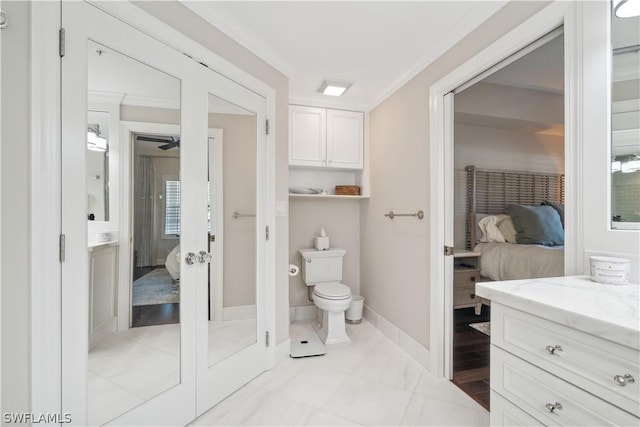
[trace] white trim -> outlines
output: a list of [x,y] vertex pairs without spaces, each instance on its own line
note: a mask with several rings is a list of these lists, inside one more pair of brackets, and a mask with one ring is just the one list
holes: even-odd
[[205,63],[209,68],[266,98],[275,97],[275,89],[213,52],[207,48],[139,8],[132,3],[120,1],[112,2],[89,0],[88,2],[100,9],[120,19],[143,32],[168,45],[179,52],[188,53],[195,61]]
[[285,361],[290,357],[291,347],[291,343],[289,338],[287,338],[282,342],[275,346],[275,354],[273,364],[267,367],[267,369],[271,369],[275,366]]
[[[577,142],[581,125],[580,84],[579,66],[581,58],[577,45],[581,35],[577,15],[580,10],[580,4],[557,1],[548,6],[460,66],[431,86],[429,99],[430,111],[430,206],[445,206],[445,194],[442,184],[445,174],[445,129],[443,100],[444,96],[475,76],[564,23],[565,36],[565,131],[566,213],[567,217],[565,234],[568,244],[565,248],[565,273],[572,274],[582,271],[582,219],[579,214],[583,196],[580,191],[580,147]],[[432,230],[429,247],[432,258],[430,272],[430,333],[431,367],[435,375],[444,376],[445,357],[449,357],[449,352],[444,343],[444,332],[451,327],[445,323],[445,311],[453,308],[445,306],[444,285],[445,277],[443,248],[446,242],[443,230],[445,222],[444,210],[439,208],[432,212],[430,226]]]
[[[209,181],[216,183],[215,187],[209,190],[213,193],[210,196],[215,207],[215,212],[213,216],[212,227],[211,231],[215,237],[215,242],[208,242],[209,246],[209,251],[213,257],[211,264],[215,270],[214,274],[211,273],[211,266],[209,271],[210,291],[209,309],[212,320],[222,321],[225,318],[223,305],[224,297],[224,251],[219,249],[224,247],[224,221],[219,219],[224,218],[224,164],[223,160],[224,146],[224,133],[222,129],[209,129],[208,149]],[[212,177],[212,164],[213,166],[213,180]]]
[[223,315],[224,321],[255,319],[257,318],[257,308],[255,304],[249,305],[229,306],[223,308]]
[[31,5],[31,183],[30,243],[31,247],[31,279],[30,283],[31,309],[31,412],[36,413],[61,413],[61,331],[60,327],[61,309],[59,302],[61,298],[61,266],[59,262],[59,236],[61,228],[60,137],[60,59],[58,55],[58,39],[51,34],[56,34],[60,26],[60,2],[36,2]]
[[422,366],[429,371],[433,372],[431,369],[431,359],[430,350],[426,348],[412,337],[380,315],[365,304],[363,312],[363,317],[373,326],[382,332],[388,338],[397,345]]
[[378,95],[370,104],[370,109],[374,108],[412,79],[445,53],[461,40],[498,11],[508,3],[507,1],[487,2],[482,1],[476,3],[465,16],[465,17],[452,26],[439,40],[431,40],[428,44],[430,48],[429,53],[419,62],[412,67],[402,76],[393,82]]
[[189,9],[237,42],[255,55],[263,60],[289,78],[295,72],[284,58],[283,58],[266,43],[252,33],[242,24],[232,16],[212,2],[207,2],[206,6],[199,2],[187,1],[180,1],[182,5]]
[[290,323],[299,321],[303,321],[302,322],[311,320],[316,319],[317,315],[317,308],[314,304],[310,305],[294,306],[290,307]]

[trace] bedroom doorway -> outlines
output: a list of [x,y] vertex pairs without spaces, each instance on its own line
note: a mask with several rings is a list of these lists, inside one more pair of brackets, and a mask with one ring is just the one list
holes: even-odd
[[131,328],[178,323],[180,315],[180,177],[180,135],[144,133],[132,134],[133,144],[133,212],[131,220],[133,224],[133,270],[131,290]]
[[560,27],[446,95],[452,111],[451,142],[452,186],[453,192],[452,209],[447,220],[451,221],[455,256],[448,258],[451,274],[447,284],[451,302],[447,306],[449,322],[448,355],[448,378],[486,409],[490,407],[489,371],[490,337],[490,302],[475,296],[475,284],[479,282],[564,275],[564,254],[562,247],[540,248],[540,262],[531,263],[531,246],[518,245],[507,207],[508,204],[538,205],[544,201],[564,203],[564,29]]

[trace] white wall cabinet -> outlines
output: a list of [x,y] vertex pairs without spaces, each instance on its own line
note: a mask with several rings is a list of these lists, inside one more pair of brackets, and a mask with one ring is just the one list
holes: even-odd
[[360,112],[291,105],[289,113],[289,166],[295,166],[363,170],[364,148],[364,113]]

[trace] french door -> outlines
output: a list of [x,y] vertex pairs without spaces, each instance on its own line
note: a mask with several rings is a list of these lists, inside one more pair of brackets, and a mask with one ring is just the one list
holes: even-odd
[[[71,413],[73,424],[156,425],[185,425],[266,368],[265,323],[267,247],[263,231],[266,227],[266,162],[265,143],[266,99],[86,2],[62,2],[62,23],[66,38],[62,69],[62,230],[66,247],[62,268],[62,413]],[[146,291],[131,276],[145,267],[153,272],[145,284],[170,286],[177,301],[149,309],[179,304],[178,323],[125,329],[116,319],[133,316],[115,302]],[[131,277],[128,296],[117,283],[98,285],[88,278],[109,276],[109,270],[100,270],[98,253],[106,248],[130,254],[116,269],[128,271],[113,277]],[[140,254],[132,247],[133,236],[146,222],[134,220],[140,213],[137,206],[149,210],[148,221],[152,221],[148,267],[140,266]],[[161,144],[154,135],[143,137],[125,131],[118,121],[161,123],[176,130]],[[210,142],[210,127],[225,130],[224,151]],[[179,260],[178,273],[165,273],[169,266],[169,255]],[[219,238],[228,244],[210,245],[212,225]],[[136,198],[142,186],[150,188],[143,201]],[[223,193],[234,196],[224,200],[210,195]],[[210,298],[224,298],[223,304],[210,304]],[[224,260],[224,274],[217,274],[223,263],[209,260]],[[210,156],[210,147],[216,147],[218,156]],[[215,173],[225,165],[225,173]]]

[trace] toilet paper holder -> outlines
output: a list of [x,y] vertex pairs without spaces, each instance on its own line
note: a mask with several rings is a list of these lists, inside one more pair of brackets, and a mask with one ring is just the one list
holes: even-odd
[[297,265],[291,264],[288,267],[288,274],[290,277],[294,277],[298,275],[300,270],[300,269]]

